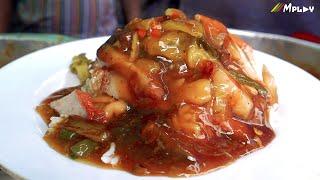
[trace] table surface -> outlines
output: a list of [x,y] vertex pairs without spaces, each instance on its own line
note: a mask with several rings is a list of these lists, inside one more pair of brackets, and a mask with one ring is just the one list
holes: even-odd
[[[307,71],[319,79],[320,79],[320,45],[313,43],[284,36],[272,34],[230,29],[230,32],[239,36],[245,40],[249,44],[256,49],[276,56],[300,67]],[[54,45],[75,40],[75,38],[53,34],[28,34],[22,33],[20,34],[0,34],[0,68],[10,62],[22,56],[37,50]],[[0,170],[0,179],[3,180],[13,179]]]

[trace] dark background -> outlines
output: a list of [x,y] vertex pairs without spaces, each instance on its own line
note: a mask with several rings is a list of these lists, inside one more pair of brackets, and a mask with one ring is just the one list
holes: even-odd
[[[140,8],[138,9],[140,18],[145,18],[162,15],[165,9],[169,7],[179,8],[185,12],[190,17],[197,13],[200,13],[217,19],[224,23],[227,27],[231,28],[255,31],[280,34],[303,39],[315,42],[320,43],[320,0],[299,0],[285,1],[263,0],[180,0],[132,0],[131,2],[138,4]],[[12,0],[10,20],[10,24],[5,32],[39,32],[30,27],[30,25],[23,24],[16,12],[18,0]],[[286,3],[292,3],[293,5],[306,6],[314,6],[314,13],[285,13],[281,12],[275,13],[270,13],[271,9],[279,2]],[[127,18],[126,9],[134,9],[131,4],[126,7],[125,0],[114,0],[115,6],[115,14],[118,24],[120,27],[126,24],[132,17]],[[62,32],[49,32],[52,33],[64,34]],[[2,0],[0,6],[4,6],[3,2]],[[87,35],[86,37],[92,37],[93,35]],[[74,34],[66,34],[72,36]],[[95,36],[101,35],[103,34],[94,35]]]

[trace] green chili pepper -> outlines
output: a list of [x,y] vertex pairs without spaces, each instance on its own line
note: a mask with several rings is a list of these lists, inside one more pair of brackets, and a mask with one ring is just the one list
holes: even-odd
[[76,133],[79,135],[83,136],[96,142],[102,142],[108,139],[109,138],[108,133],[105,129],[105,126],[101,124],[90,122],[86,120],[82,119],[78,119],[70,117],[72,118],[67,119],[69,120],[64,124],[64,128],[68,130]]
[[99,144],[89,139],[85,139],[77,143],[70,148],[71,152],[71,157],[82,157],[86,156],[95,150],[98,145]]
[[62,128],[64,129],[61,129],[59,136],[60,139],[67,140],[71,140],[77,136],[78,134],[72,131],[70,131],[66,129]]
[[243,74],[241,74],[235,71],[231,70],[229,71],[233,78],[237,80],[238,82],[242,84],[247,85],[256,89],[261,96],[266,97],[268,93],[268,91],[260,84]]

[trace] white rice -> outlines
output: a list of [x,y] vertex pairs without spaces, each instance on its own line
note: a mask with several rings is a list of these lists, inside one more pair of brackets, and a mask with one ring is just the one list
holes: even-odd
[[113,141],[110,145],[110,148],[102,155],[101,160],[103,162],[106,164],[116,165],[118,163],[119,159],[119,157],[115,155],[115,152],[116,146],[114,142]]
[[48,126],[49,126],[48,131],[50,133],[54,132],[54,131],[58,124],[62,122],[64,119],[65,118],[59,117],[51,117],[50,120],[50,122]]

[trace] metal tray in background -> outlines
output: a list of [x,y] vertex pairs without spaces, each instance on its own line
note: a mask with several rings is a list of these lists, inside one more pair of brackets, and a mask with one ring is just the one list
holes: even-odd
[[6,64],[22,56],[37,50],[40,49],[50,46],[74,40],[76,39],[70,37],[61,35],[53,34],[46,34],[24,33],[9,33],[7,34],[0,34],[0,68]]
[[229,29],[230,32],[239,36],[242,38],[255,49],[278,57],[298,66],[307,71],[314,76],[320,79],[320,44],[318,44],[286,36],[266,33],[257,32],[240,30],[233,29]]

